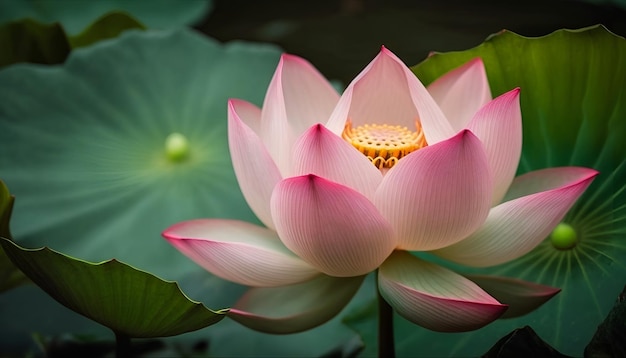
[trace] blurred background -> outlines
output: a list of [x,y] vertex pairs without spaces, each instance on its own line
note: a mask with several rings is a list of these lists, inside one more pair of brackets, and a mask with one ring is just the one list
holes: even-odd
[[222,41],[238,39],[279,44],[285,51],[307,58],[328,78],[340,80],[346,85],[377,53],[381,45],[388,47],[410,66],[422,61],[431,51],[443,52],[467,49],[481,44],[489,35],[505,29],[527,36],[543,36],[561,28],[575,29],[601,23],[611,31],[622,36],[626,36],[626,0],[537,0],[515,1],[482,0],[476,1],[454,0],[440,1],[412,0],[337,0],[301,1],[279,0],[264,1],[246,0],[214,0],[211,12],[195,27],[206,34]]

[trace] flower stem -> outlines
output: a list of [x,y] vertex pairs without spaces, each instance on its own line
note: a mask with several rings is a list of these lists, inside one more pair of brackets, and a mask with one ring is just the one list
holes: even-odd
[[132,356],[131,351],[131,339],[128,335],[121,333],[115,332],[116,341],[116,345],[115,358],[129,358]]
[[383,358],[395,358],[395,349],[393,327],[393,310],[391,307],[380,294],[377,283],[378,310],[379,314],[378,339],[378,357]]

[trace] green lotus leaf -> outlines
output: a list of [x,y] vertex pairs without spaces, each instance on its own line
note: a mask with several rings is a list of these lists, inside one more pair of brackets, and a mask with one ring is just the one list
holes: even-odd
[[[237,43],[224,45],[201,36],[190,30],[174,31],[125,32],[118,38],[75,50],[63,66],[42,66],[30,64],[17,64],[0,71],[0,144],[0,172],[17,199],[12,220],[12,234],[20,245],[32,247],[48,246],[72,256],[94,262],[102,261],[112,257],[167,279],[179,279],[199,268],[162,239],[160,232],[176,222],[202,217],[217,217],[256,221],[239,190],[230,161],[227,142],[226,102],[230,97],[245,98],[260,106],[281,52],[275,47]],[[188,157],[181,161],[169,160],[166,150],[166,138],[173,133],[183,134],[188,140]],[[0,298],[1,305],[26,305],[39,298],[19,288],[20,294]],[[24,334],[23,329],[14,328],[22,322],[15,317],[0,327],[3,334]],[[19,309],[11,313],[19,317]]]
[[3,51],[0,55],[0,68],[16,63],[23,62],[46,64],[58,64],[64,62],[72,48],[83,47],[102,40],[116,37],[124,31],[132,29],[145,29],[144,25],[128,14],[114,10],[98,19],[78,35],[69,37],[59,23],[45,24],[29,19],[24,19],[0,25],[0,43],[4,44]]
[[[280,54],[277,48],[237,43],[224,46],[186,30],[171,32],[127,32],[117,39],[74,51],[63,66],[52,67],[21,64],[0,71],[0,127],[0,142],[5,149],[0,155],[0,173],[17,198],[11,230],[17,241],[26,246],[49,246],[75,257],[96,262],[112,257],[167,278],[177,278],[197,267],[163,240],[159,233],[173,223],[199,217],[217,217],[256,221],[238,187],[229,159],[226,129],[226,102],[231,97],[246,98],[260,105]],[[181,161],[169,159],[166,149],[166,140],[171,133],[180,133],[188,142],[188,157]]]
[[[26,283],[30,280],[17,268],[13,264],[0,246],[0,293],[21,285]],[[9,225],[10,218],[14,202],[14,197],[10,193],[4,182],[0,180],[0,237],[11,239],[11,235]]]
[[145,30],[145,26],[136,19],[126,13],[117,11],[112,11],[99,18],[91,24],[78,35],[69,37],[72,48],[75,48],[87,46],[102,40],[116,37],[126,30],[137,29]]
[[165,281],[148,273],[134,268],[116,260],[111,260],[97,264],[87,262],[73,258],[47,248],[35,249],[25,249],[6,239],[0,239],[0,243],[13,262],[35,283],[61,304],[111,329],[118,334],[139,338],[172,336],[199,329],[216,323],[225,317],[227,310],[215,311],[209,310],[200,303],[192,301],[184,295],[176,283]]
[[[218,357],[319,357],[337,349],[355,349],[344,346],[358,337],[341,322],[341,316],[313,330],[286,336],[282,335],[271,335],[251,330],[228,318],[224,319],[217,325],[173,337],[163,339],[166,347],[177,352],[184,348],[190,349],[196,345],[207,344],[210,356]],[[29,343],[31,339],[29,333],[35,330],[45,337],[51,339],[63,337],[70,333],[96,338],[100,341],[107,340],[112,343],[113,338],[108,329],[73,312],[59,304],[44,293],[35,285],[28,285],[5,293],[7,300],[2,302],[2,307],[8,307],[17,314],[6,315],[19,322],[3,322],[1,345],[3,352],[11,353],[15,356],[23,356],[26,349],[35,350]],[[208,307],[230,307],[245,292],[246,288],[217,278],[202,270],[186,276],[178,282],[182,291],[195,300],[202,302]],[[372,277],[368,277],[369,284],[366,290],[361,289],[345,310],[355,309],[370,297],[374,286]],[[181,354],[159,352],[154,356],[181,356]],[[29,295],[34,296],[23,304],[15,302],[24,299]],[[352,356],[346,353],[341,356]]]
[[82,31],[98,18],[106,13],[116,10],[127,12],[149,28],[172,29],[194,24],[203,18],[210,10],[212,6],[212,0],[196,0],[190,1],[168,0],[135,1],[117,0],[81,1],[34,0],[13,0],[9,1],[0,1],[0,22],[3,22],[25,18],[29,18],[46,23],[60,22],[65,30],[71,34],[76,34]]
[[[545,37],[529,38],[507,31],[492,36],[479,46],[465,51],[434,54],[412,69],[426,85],[451,69],[475,57],[481,57],[484,61],[493,95],[498,95],[516,87],[521,87],[524,144],[519,173],[547,167],[574,165],[595,168],[601,173],[563,220],[577,231],[578,243],[572,250],[558,250],[547,240],[530,253],[510,263],[483,270],[472,270],[456,266],[459,271],[514,277],[562,288],[561,292],[542,307],[530,314],[516,319],[499,320],[478,331],[460,334],[446,335],[430,332],[398,317],[396,321],[396,339],[398,355],[443,356],[478,356],[488,351],[491,345],[514,329],[529,325],[546,341],[564,354],[582,356],[585,347],[611,308],[615,297],[623,288],[626,272],[626,103],[626,40],[611,33],[601,26],[577,30],[559,30]],[[376,330],[372,322],[368,329]]]
[[0,237],[11,239],[12,238],[10,230],[10,220],[13,208],[14,202],[14,196],[11,195],[5,183],[0,179]]
[[[63,29],[58,23],[48,24],[44,24],[28,19],[5,23],[0,25],[0,43],[2,43],[2,51],[0,51],[0,68],[16,63],[23,62],[28,62],[44,64],[49,64],[62,63],[66,58],[70,51],[70,44]],[[5,4],[9,2],[2,2],[1,4]]]

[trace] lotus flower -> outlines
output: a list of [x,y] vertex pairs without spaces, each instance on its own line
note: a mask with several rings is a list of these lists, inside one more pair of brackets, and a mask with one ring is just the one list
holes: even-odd
[[229,101],[229,143],[233,164],[243,195],[265,228],[247,222],[211,219],[188,221],[171,226],[163,235],[173,246],[217,276],[252,287],[230,310],[230,317],[254,329],[274,333],[290,333],[312,328],[335,316],[353,296],[366,275],[377,269],[379,294],[403,317],[430,330],[449,332],[475,330],[500,317],[520,315],[533,310],[560,290],[511,278],[483,276],[463,276],[432,261],[433,255],[458,264],[484,268],[509,261],[528,253],[548,235],[598,173],[594,170],[576,167],[544,169],[514,178],[521,154],[522,132],[518,88],[492,99],[482,60],[476,59],[444,75],[426,89],[401,61],[384,46],[374,60],[352,81],[341,97],[314,67],[300,57],[283,54],[267,92],[262,110],[247,102],[235,99]]

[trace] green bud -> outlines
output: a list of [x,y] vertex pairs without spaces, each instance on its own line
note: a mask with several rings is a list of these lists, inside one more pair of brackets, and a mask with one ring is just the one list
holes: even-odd
[[165,149],[166,155],[169,160],[173,162],[180,162],[184,160],[189,154],[189,143],[187,138],[183,135],[175,132],[170,134],[166,139],[165,144]]
[[562,250],[567,250],[575,247],[578,241],[577,237],[577,233],[573,227],[569,225],[564,223],[559,223],[552,232],[550,236],[551,242],[553,246],[557,249]]

